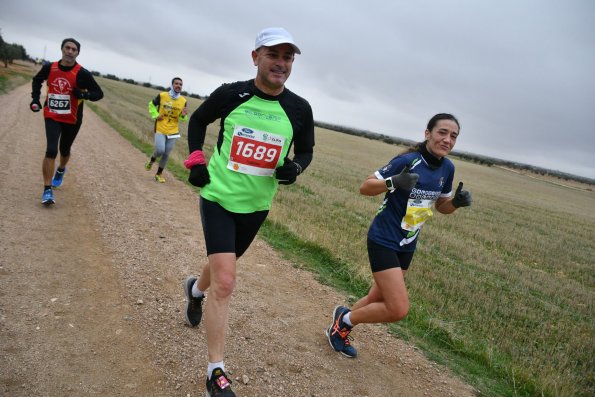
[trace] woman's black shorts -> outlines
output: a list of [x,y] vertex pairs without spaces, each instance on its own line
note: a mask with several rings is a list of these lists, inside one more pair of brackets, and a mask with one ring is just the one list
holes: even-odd
[[389,269],[398,267],[404,270],[408,269],[412,260],[415,251],[409,252],[399,252],[378,244],[368,238],[367,242],[369,261],[373,273]]

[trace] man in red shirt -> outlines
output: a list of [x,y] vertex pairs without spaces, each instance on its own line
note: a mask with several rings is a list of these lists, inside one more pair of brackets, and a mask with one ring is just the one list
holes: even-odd
[[[30,109],[35,112],[39,112],[42,107],[40,100],[42,82],[47,81],[47,96],[44,103],[44,113],[47,144],[45,156],[42,165],[42,170],[44,182],[44,189],[42,197],[42,204],[49,205],[55,203],[53,188],[61,186],[68,161],[70,157],[71,147],[81,126],[83,117],[83,100],[99,101],[103,97],[103,93],[90,72],[75,62],[80,50],[80,43],[71,37],[61,41],[62,59],[57,62],[44,64],[38,74],[33,77]],[[58,149],[60,153],[59,167],[54,171]]]

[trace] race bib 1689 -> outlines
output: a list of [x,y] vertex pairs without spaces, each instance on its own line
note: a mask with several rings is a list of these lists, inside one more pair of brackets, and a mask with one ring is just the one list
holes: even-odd
[[237,172],[258,176],[272,176],[279,160],[282,152],[285,141],[284,137],[266,132],[255,130],[247,127],[235,126],[232,138],[229,160],[227,168]]

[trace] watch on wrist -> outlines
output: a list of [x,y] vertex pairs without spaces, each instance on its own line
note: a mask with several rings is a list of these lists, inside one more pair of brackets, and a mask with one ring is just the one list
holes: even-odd
[[392,191],[396,189],[395,188],[393,184],[392,177],[391,179],[390,177],[385,179],[385,183],[388,189],[388,190]]

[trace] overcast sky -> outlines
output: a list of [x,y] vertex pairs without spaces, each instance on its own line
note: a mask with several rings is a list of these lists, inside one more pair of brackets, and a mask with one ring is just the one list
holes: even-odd
[[310,101],[316,120],[358,128],[420,142],[429,117],[438,112],[454,113],[461,123],[461,134],[455,149],[563,171],[595,179],[595,122],[595,0],[365,0],[288,0],[275,2],[258,0],[191,0],[174,2],[129,0],[77,1],[3,0],[0,9],[0,30],[5,42],[22,44],[30,56],[59,60],[61,39],[72,36],[82,43],[78,62],[90,70],[168,87],[173,76],[183,77],[185,91],[206,96],[222,83],[253,78],[256,72],[250,56],[256,34],[264,27],[281,26],[291,32],[303,53],[297,57],[287,87]]

